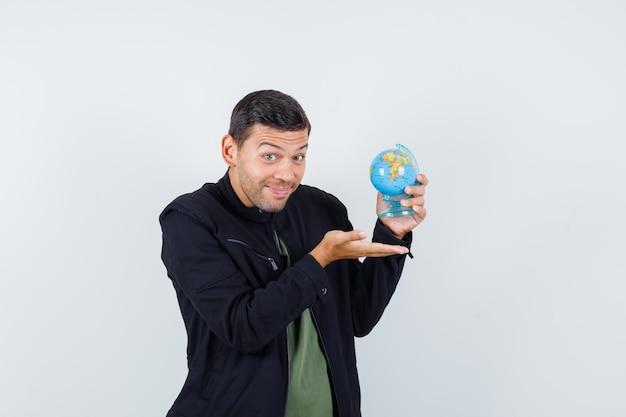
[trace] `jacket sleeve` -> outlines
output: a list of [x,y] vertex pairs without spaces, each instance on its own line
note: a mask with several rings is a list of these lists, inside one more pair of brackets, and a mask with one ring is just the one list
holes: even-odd
[[180,303],[183,316],[190,317],[198,314],[206,323],[209,329],[226,344],[241,352],[253,352],[261,349],[293,320],[317,300],[324,301],[328,280],[326,272],[309,254],[282,273],[278,279],[269,283],[265,288],[254,289],[226,252],[211,230],[198,221],[179,211],[171,210],[160,217],[163,234],[162,258],[171,279],[179,292],[179,297],[186,297],[190,303]]
[[[386,257],[366,258],[362,263],[357,260],[350,262],[350,272],[351,304],[354,334],[359,337],[367,335],[380,319],[396,288],[400,278],[407,255],[394,255]],[[409,247],[412,239],[412,232],[408,233],[403,239],[397,239],[378,219],[374,229],[372,241]]]

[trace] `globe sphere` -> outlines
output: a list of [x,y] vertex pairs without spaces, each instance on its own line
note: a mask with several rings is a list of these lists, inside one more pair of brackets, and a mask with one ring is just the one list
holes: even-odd
[[404,189],[408,186],[415,184],[418,171],[418,165],[416,159],[408,149],[400,144],[398,148],[385,150],[379,153],[373,160],[370,166],[370,178],[373,186],[384,195],[392,197],[404,194]]

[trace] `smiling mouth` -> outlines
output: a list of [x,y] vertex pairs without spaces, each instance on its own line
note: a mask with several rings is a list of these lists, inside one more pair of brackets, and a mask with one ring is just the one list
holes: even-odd
[[280,197],[285,197],[289,195],[291,191],[291,187],[285,188],[281,188],[273,187],[268,185],[267,187],[273,195]]

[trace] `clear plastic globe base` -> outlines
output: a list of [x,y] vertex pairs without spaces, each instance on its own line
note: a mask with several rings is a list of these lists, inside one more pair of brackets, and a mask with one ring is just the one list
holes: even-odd
[[408,148],[400,144],[396,144],[397,149],[388,149],[381,152],[374,158],[370,166],[370,179],[373,185],[383,196],[383,201],[389,203],[389,206],[378,214],[378,218],[408,216],[416,214],[412,207],[401,206],[401,200],[411,198],[404,191],[406,187],[417,184],[416,177],[418,170],[417,160]]
[[383,196],[383,201],[390,203],[389,207],[381,211],[378,215],[379,218],[409,216],[417,213],[412,208],[401,205],[400,200],[409,198],[412,196],[404,194],[404,195],[393,197],[386,195]]

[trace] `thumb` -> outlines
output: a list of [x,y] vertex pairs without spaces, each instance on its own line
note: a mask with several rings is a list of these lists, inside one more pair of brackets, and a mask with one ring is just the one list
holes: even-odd
[[367,235],[365,231],[361,230],[344,231],[336,230],[332,230],[327,232],[325,236],[329,243],[332,242],[333,245],[341,245],[349,242],[356,241],[364,239]]
[[363,230],[354,230],[350,232],[348,232],[347,236],[349,241],[353,241],[365,239],[367,237],[367,233]]

